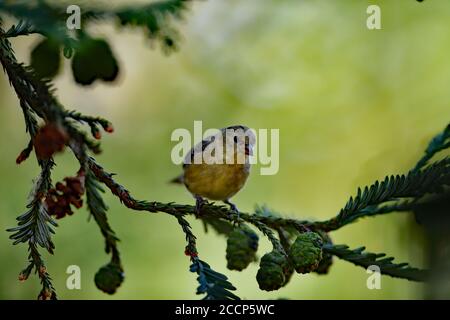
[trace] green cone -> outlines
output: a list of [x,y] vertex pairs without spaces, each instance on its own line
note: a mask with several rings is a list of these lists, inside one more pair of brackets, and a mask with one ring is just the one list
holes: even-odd
[[293,269],[288,260],[286,256],[280,252],[276,251],[271,252],[266,254],[261,258],[260,265],[256,278],[258,283],[261,290],[270,291],[277,290],[287,284],[293,272]]
[[227,242],[226,256],[227,262],[227,269],[241,271],[247,267],[251,262],[256,260],[256,253],[258,246],[258,236],[251,229],[245,226],[238,228],[234,229],[229,235]]
[[322,247],[323,241],[319,234],[312,232],[306,232],[301,234],[300,234],[292,245],[289,254],[291,258],[294,265],[295,270],[299,273],[308,273],[317,269],[322,258]]
[[120,286],[124,279],[123,269],[116,264],[110,263],[99,269],[95,276],[94,280],[97,288],[106,293],[110,294],[114,294],[119,286]]

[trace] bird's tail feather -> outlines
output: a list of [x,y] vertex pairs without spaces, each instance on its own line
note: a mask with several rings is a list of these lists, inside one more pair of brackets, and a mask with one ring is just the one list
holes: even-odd
[[168,182],[175,184],[183,184],[184,182],[183,175],[180,175],[171,180]]

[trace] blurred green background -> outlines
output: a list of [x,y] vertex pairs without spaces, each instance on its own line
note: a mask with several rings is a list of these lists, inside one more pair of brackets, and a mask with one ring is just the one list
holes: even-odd
[[[58,97],[65,106],[92,115],[101,115],[113,122],[116,133],[103,137],[103,153],[96,158],[139,199],[194,203],[186,190],[166,183],[182,170],[170,162],[171,132],[177,128],[193,129],[193,120],[202,120],[204,128],[218,128],[233,124],[244,124],[253,128],[280,128],[280,171],[275,176],[261,176],[256,167],[245,188],[233,199],[242,211],[251,211],[255,204],[266,204],[290,217],[324,219],[335,215],[357,188],[393,173],[403,173],[413,166],[430,138],[444,127],[450,118],[450,63],[448,56],[450,49],[450,1],[427,1],[421,4],[413,0],[389,1],[330,1],[211,0],[196,2],[179,27],[183,36],[180,51],[169,56],[153,48],[140,30],[120,30],[109,24],[92,27],[91,32],[108,37],[121,63],[121,78],[113,85],[97,84],[88,88],[77,86],[72,79],[69,61],[55,81]],[[189,260],[184,254],[185,238],[175,219],[165,214],[136,213],[123,207],[116,198],[107,193],[105,198],[110,207],[109,219],[121,240],[120,247],[126,274],[125,282],[114,296],[109,296],[96,289],[93,278],[97,269],[109,261],[99,230],[84,208],[61,220],[55,236],[56,251],[54,256],[44,255],[60,299],[195,299],[196,276],[188,271]],[[31,180],[39,172],[34,156],[20,166],[15,165],[15,158],[28,141],[17,99],[2,72],[0,78],[0,299],[35,299],[40,289],[35,275],[23,284],[17,281],[18,272],[26,266],[26,245],[12,246],[5,229],[15,225],[15,217],[24,211]],[[367,290],[365,270],[336,259],[329,275],[295,275],[286,287],[271,293],[259,291],[255,277],[258,267],[255,263],[242,272],[227,271],[225,257],[226,239],[211,231],[205,235],[201,223],[191,218],[201,257],[230,278],[241,298],[340,299],[406,299],[422,297],[423,285],[382,276],[382,290]],[[399,213],[373,219],[365,219],[332,234],[335,243],[345,243],[353,247],[364,245],[372,252],[384,252],[417,266],[424,266],[421,232],[409,214]],[[73,156],[68,152],[56,156],[55,181],[75,174],[78,168]],[[374,2],[382,8],[382,30],[369,31],[366,27],[366,7]],[[66,268],[73,264],[80,266],[82,274],[81,290],[66,290]],[[19,60],[28,62],[30,49],[39,37],[26,37],[12,41]],[[271,249],[269,243],[261,236],[259,256]]]

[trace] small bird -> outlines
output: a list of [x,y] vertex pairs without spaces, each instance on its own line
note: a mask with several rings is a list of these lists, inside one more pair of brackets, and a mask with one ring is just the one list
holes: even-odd
[[236,125],[221,129],[219,133],[206,138],[193,147],[185,157],[183,164],[183,174],[170,181],[174,183],[184,184],[188,190],[196,200],[196,211],[199,216],[201,207],[205,202],[204,198],[211,200],[219,200],[229,205],[232,210],[239,214],[237,206],[230,202],[230,198],[240,191],[244,185],[250,173],[250,167],[249,156],[253,155],[253,148],[256,139],[254,134],[248,127],[240,125]]

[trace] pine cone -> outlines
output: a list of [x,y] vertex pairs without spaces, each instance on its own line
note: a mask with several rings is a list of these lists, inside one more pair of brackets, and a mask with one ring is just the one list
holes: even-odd
[[278,251],[274,251],[265,254],[261,259],[260,266],[256,278],[258,282],[260,290],[270,291],[277,290],[284,286],[289,280],[293,272],[293,269],[288,260],[286,256],[282,253]]
[[58,219],[65,217],[67,215],[72,215],[73,213],[71,205],[78,209],[82,207],[83,202],[81,198],[85,191],[85,179],[84,172],[80,171],[76,177],[68,177],[64,178],[65,184],[61,182],[57,182],[54,188],[49,190],[45,201],[49,214],[54,216]]
[[123,269],[116,264],[110,263],[99,269],[95,276],[94,280],[97,288],[106,293],[110,294],[114,294],[123,281],[124,277]]
[[299,273],[308,273],[312,271],[316,270],[319,264],[322,259],[322,247],[323,241],[319,234],[312,232],[306,232],[301,234],[300,234],[292,245],[289,254],[291,258],[294,265],[295,270]]
[[258,246],[258,237],[256,233],[252,231],[249,227],[245,226],[238,228],[234,229],[229,235],[227,242],[226,256],[227,262],[227,269],[241,271],[247,267],[251,262],[256,260],[256,253]]

